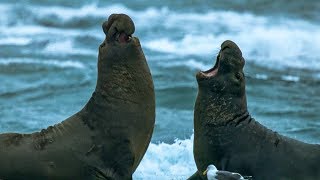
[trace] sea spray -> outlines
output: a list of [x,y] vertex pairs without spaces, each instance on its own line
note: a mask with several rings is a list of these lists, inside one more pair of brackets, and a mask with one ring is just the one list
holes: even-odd
[[182,180],[187,178],[193,174],[196,170],[196,167],[193,156],[193,134],[190,139],[180,140],[176,139],[173,144],[162,143],[154,144],[156,143],[151,143],[140,165],[136,171],[134,175],[134,179],[163,179],[161,180],[171,179]]

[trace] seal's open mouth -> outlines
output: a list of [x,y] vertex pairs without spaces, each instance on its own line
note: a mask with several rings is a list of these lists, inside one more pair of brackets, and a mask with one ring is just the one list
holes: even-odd
[[124,14],[113,14],[109,16],[108,20],[104,22],[102,26],[104,33],[105,33],[107,42],[110,43],[116,42],[117,43],[123,44],[131,42],[132,38],[132,34],[134,33],[135,29],[134,23],[130,17]]
[[120,43],[127,43],[131,41],[132,37],[132,35],[127,35],[126,33],[122,32],[118,32],[113,36],[115,36],[115,40]]
[[206,71],[200,71],[200,73],[204,76],[209,78],[210,77],[214,77],[218,72],[220,65],[220,52],[216,59],[216,63],[215,63],[214,67]]
[[238,46],[233,42],[229,40],[225,40],[221,45],[221,49],[216,59],[216,63],[215,63],[214,67],[206,71],[202,71],[198,72],[196,76],[198,80],[203,80],[210,79],[217,76],[219,73],[234,72],[239,70],[239,68],[243,68],[245,62],[242,56],[242,53]]
[[229,46],[228,46],[222,46],[220,51],[218,55],[217,54],[216,62],[213,68],[210,69],[206,71],[199,71],[197,75],[197,78],[204,79],[208,79],[216,76],[218,73],[220,67],[221,59],[221,52],[222,54],[225,49],[229,48]]
[[197,74],[198,80],[199,78],[202,79],[208,79],[213,77],[216,76],[219,70],[220,64],[220,53],[219,53],[216,59],[216,62],[213,68],[210,69],[205,71],[199,71]]

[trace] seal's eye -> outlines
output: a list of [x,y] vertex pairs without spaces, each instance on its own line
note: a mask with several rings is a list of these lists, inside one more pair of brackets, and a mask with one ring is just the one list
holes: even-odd
[[105,42],[104,42],[100,45],[100,49],[101,48],[105,46]]
[[241,79],[241,75],[238,71],[235,75],[235,76],[239,81]]

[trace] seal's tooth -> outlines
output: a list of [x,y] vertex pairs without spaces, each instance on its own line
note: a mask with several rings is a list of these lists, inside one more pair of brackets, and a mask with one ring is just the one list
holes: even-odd
[[118,42],[120,35],[120,33],[117,33],[116,35],[116,39]]

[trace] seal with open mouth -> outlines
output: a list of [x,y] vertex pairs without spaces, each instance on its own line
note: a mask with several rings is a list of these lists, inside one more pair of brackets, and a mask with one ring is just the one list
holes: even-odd
[[234,42],[230,41],[223,42],[214,67],[208,71],[200,72],[196,75],[199,89],[195,105],[194,116],[194,156],[198,171],[189,179],[207,179],[202,174],[210,164],[215,164],[218,169],[239,173],[243,175],[251,176],[255,179],[263,179],[267,180],[274,179],[320,179],[320,145],[304,143],[281,135],[268,129],[253,119],[248,113],[245,89],[245,77],[243,71],[245,61],[239,48]]
[[63,122],[31,134],[24,134],[12,133],[0,134],[0,178],[5,180],[36,179],[132,179],[132,175],[139,164],[150,142],[155,122],[155,98],[153,82],[147,63],[139,42],[138,38],[132,36],[135,30],[134,24],[129,16],[122,14],[113,14],[103,25],[103,30],[106,35],[104,42],[99,46],[98,69],[98,75],[96,88],[92,96],[83,109]]

